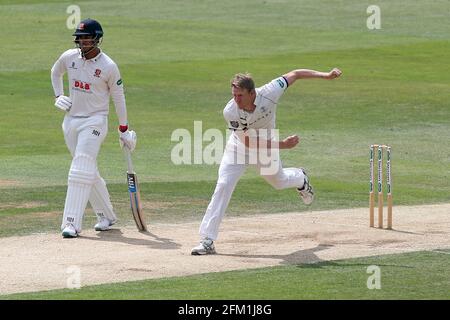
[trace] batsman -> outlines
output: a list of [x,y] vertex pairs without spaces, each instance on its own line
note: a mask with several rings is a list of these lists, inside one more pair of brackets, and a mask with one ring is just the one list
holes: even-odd
[[[85,19],[79,23],[74,34],[76,47],[65,51],[54,64],[51,70],[51,80],[55,96],[55,106],[65,113],[62,126],[65,142],[72,156],[72,160],[68,176],[68,184],[61,229],[63,238],[76,238],[82,230],[83,215],[89,201],[97,217],[96,231],[104,231],[109,229],[117,220],[104,179],[100,175],[97,165],[97,157],[108,132],[109,101],[112,95],[119,123],[118,129],[120,146],[129,148],[132,152],[136,145],[136,132],[128,130],[127,111],[122,80],[118,67],[114,61],[101,50],[99,46],[103,38],[103,29],[98,21],[91,19]],[[65,96],[63,81],[63,76],[67,72],[69,95]]]
[[[260,87],[256,88],[253,79],[250,74],[236,74],[231,81],[231,93],[233,97],[224,108],[223,114],[229,128],[232,132],[227,143],[218,173],[218,178],[215,190],[199,228],[200,243],[190,251],[192,255],[203,255],[216,253],[214,243],[218,236],[220,225],[236,185],[249,164],[254,165],[265,180],[276,189],[292,188],[297,190],[302,201],[307,205],[312,204],[314,197],[314,192],[308,176],[303,168],[283,168],[279,156],[279,149],[292,149],[300,142],[298,135],[292,135],[282,139],[278,139],[275,121],[278,102],[284,92],[298,80],[318,78],[331,80],[340,76],[342,72],[336,68],[328,72],[323,72],[307,69],[295,69],[279,77]],[[271,161],[262,161],[265,152],[259,152],[266,149]],[[269,168],[264,167],[268,163],[272,163]],[[252,156],[255,161],[251,162]]]

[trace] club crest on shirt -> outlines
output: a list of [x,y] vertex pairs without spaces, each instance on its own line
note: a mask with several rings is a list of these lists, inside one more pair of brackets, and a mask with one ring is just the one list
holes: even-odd
[[230,121],[230,124],[232,128],[238,128],[239,126],[239,122],[237,121]]
[[99,78],[101,73],[101,70],[100,69],[96,69],[94,75],[94,76]]

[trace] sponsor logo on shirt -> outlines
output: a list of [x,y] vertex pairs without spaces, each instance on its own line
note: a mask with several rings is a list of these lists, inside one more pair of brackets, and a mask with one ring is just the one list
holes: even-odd
[[266,113],[261,115],[261,116],[256,119],[248,124],[248,126],[252,126],[259,121],[264,119],[268,117],[272,112],[273,111],[270,111]]
[[78,80],[73,80],[72,90],[73,89],[79,91],[85,92],[87,93],[91,93],[91,85],[92,84],[88,83]]

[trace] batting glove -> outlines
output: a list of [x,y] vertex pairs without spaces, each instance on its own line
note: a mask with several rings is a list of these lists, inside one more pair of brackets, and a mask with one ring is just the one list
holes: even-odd
[[61,95],[56,98],[55,105],[56,107],[66,112],[67,112],[71,109],[72,103],[71,99],[69,97],[62,95]]
[[137,141],[137,136],[134,130],[128,130],[124,132],[121,132],[119,129],[119,140],[120,146],[122,149],[125,145],[130,151],[130,152],[134,151]]

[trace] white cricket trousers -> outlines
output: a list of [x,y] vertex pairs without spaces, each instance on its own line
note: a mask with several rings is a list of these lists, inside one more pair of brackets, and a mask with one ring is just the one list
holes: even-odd
[[274,160],[278,168],[273,174],[267,175],[259,164],[250,165],[248,164],[239,164],[234,161],[229,161],[236,156],[225,148],[225,153],[220,165],[218,172],[218,179],[216,187],[201,224],[199,232],[201,239],[208,238],[213,240],[217,240],[220,224],[224,216],[233,192],[240,178],[248,166],[252,166],[256,168],[262,177],[271,185],[276,189],[294,188],[295,187],[302,188],[304,184],[304,175],[301,169],[295,168],[282,168],[281,162],[279,156]]
[[61,230],[68,223],[72,223],[77,231],[81,233],[84,212],[89,200],[96,213],[112,212],[112,208],[105,182],[98,172],[97,165],[97,158],[102,144],[108,132],[108,120],[106,115],[96,115],[88,117],[74,117],[66,115],[63,122],[62,127],[66,144],[72,156],[72,161],[68,177],[68,186]]

